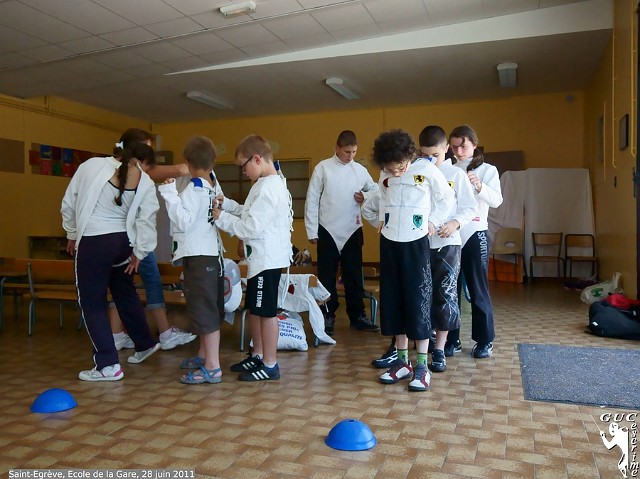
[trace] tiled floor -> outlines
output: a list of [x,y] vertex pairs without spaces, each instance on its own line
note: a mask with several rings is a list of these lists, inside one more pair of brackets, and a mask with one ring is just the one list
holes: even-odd
[[[335,346],[324,346],[304,352],[288,352],[280,354],[281,381],[256,384],[239,383],[227,367],[243,357],[238,350],[239,325],[223,328],[222,361],[226,368],[222,384],[189,387],[178,383],[180,360],[196,351],[193,345],[158,353],[140,366],[126,363],[127,350],[120,352],[126,378],[117,383],[88,383],[77,380],[78,370],[91,368],[89,342],[85,332],[75,330],[75,312],[66,309],[65,329],[57,330],[56,305],[41,307],[34,337],[26,337],[25,306],[15,320],[11,301],[5,301],[5,326],[0,336],[0,478],[13,468],[43,469],[88,468],[92,469],[171,468],[195,469],[196,477],[249,478],[302,477],[311,478],[621,478],[617,470],[618,452],[605,450],[593,419],[604,411],[598,407],[524,401],[517,347],[519,342],[628,348],[637,348],[639,343],[602,339],[584,333],[588,307],[580,302],[576,292],[564,290],[558,283],[538,281],[533,287],[492,282],[497,334],[494,355],[486,361],[470,358],[469,317],[464,315],[463,353],[449,359],[447,372],[435,376],[428,393],[408,393],[406,382],[383,387],[369,361],[384,351],[387,343],[379,335],[349,330],[344,317],[338,320]],[[358,418],[372,429],[379,444],[365,452],[342,452],[326,447],[324,440],[332,426],[344,418]],[[50,388],[62,388],[74,394],[78,407],[58,414],[32,414],[28,408],[39,393]],[[181,326],[184,319],[172,313]]]

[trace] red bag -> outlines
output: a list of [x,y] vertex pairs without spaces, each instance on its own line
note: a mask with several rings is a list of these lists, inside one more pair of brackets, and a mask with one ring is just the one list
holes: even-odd
[[619,309],[630,311],[634,307],[640,307],[640,300],[634,300],[627,297],[621,294],[611,294],[603,300],[607,302],[611,305]]

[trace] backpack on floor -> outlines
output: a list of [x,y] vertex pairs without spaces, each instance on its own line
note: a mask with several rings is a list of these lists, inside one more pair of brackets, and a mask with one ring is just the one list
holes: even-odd
[[640,318],[637,310],[626,311],[618,308],[603,300],[595,302],[589,307],[589,322],[588,327],[591,332],[597,336],[623,339],[640,340]]

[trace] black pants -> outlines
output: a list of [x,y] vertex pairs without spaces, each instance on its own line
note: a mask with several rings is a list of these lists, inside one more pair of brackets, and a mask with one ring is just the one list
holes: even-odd
[[431,309],[433,297],[433,288],[431,272],[429,239],[427,236],[410,242],[396,242],[380,236],[380,297],[381,333],[386,336],[393,336],[404,334],[411,340],[425,340],[431,336]]
[[362,272],[362,256],[363,234],[362,227],[355,231],[345,244],[341,252],[339,251],[332,237],[323,227],[319,225],[318,232],[317,254],[318,258],[318,279],[331,295],[330,299],[327,303],[326,315],[334,316],[339,305],[336,287],[338,264],[340,266],[345,293],[346,307],[347,314],[351,321],[365,315],[365,309],[363,300],[364,294],[364,288]]
[[[493,311],[489,290],[488,276],[489,254],[490,248],[487,230],[474,233],[463,247],[461,253],[461,273],[464,277],[468,288],[471,302],[472,326],[472,339],[478,343],[491,343],[495,338]],[[459,329],[448,332],[447,343],[456,342],[459,338]],[[458,297],[461,298],[462,278],[458,278]]]
[[110,291],[124,326],[135,345],[135,351],[144,351],[154,346],[158,342],[151,336],[143,306],[137,294],[132,275],[125,274],[126,263],[120,266],[113,266],[124,262],[130,255],[132,250],[126,233],[114,233],[96,236],[86,236],[81,239],[76,256],[76,280],[78,292],[78,300],[86,328],[93,346],[93,357],[95,365],[98,370],[119,362],[118,353],[115,346],[108,316],[107,289]]

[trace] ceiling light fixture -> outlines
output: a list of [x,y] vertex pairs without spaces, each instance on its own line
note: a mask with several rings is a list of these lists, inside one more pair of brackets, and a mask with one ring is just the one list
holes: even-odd
[[352,90],[341,78],[336,77],[332,77],[325,80],[325,84],[341,95],[347,99],[351,100],[355,99],[359,99],[359,95]]
[[229,110],[235,108],[232,104],[214,96],[207,92],[199,91],[190,91],[185,94],[189,99],[193,100],[214,108],[222,110]]
[[512,88],[516,87],[516,72],[518,67],[518,63],[509,62],[501,63],[496,66],[498,71],[500,86],[503,88]]
[[242,15],[253,13],[256,9],[256,5],[255,1],[243,1],[245,2],[236,3],[220,7],[219,10],[221,14],[227,18]]

